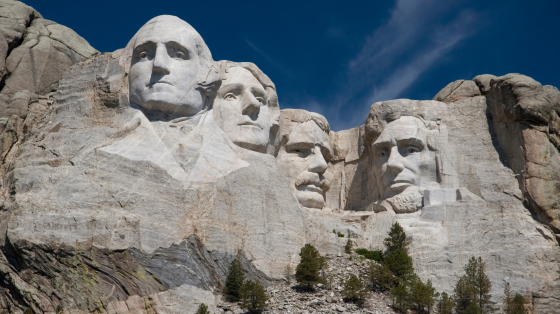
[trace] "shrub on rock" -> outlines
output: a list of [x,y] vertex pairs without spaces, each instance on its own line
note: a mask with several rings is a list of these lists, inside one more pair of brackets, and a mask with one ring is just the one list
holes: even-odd
[[306,244],[300,251],[300,262],[297,266],[295,276],[296,280],[300,286],[308,290],[312,289],[313,285],[321,282],[320,271],[326,263],[325,258],[321,256],[315,247],[310,244]]
[[243,284],[240,290],[241,307],[247,309],[251,313],[261,313],[267,306],[266,302],[268,299],[264,287],[260,283],[250,280],[246,280]]
[[225,286],[224,293],[227,299],[231,301],[240,301],[240,296],[239,292],[243,283],[245,279],[245,275],[241,263],[237,257],[232,262],[229,268],[229,272],[227,277]]

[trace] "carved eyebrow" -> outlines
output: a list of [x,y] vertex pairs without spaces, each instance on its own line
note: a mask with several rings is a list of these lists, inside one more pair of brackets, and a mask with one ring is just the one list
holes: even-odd
[[418,146],[418,148],[423,149],[424,149],[425,145],[425,141],[424,141],[420,138],[414,137],[410,137],[408,138],[398,139],[397,141],[399,145],[399,146],[406,145],[411,145]]
[[133,49],[134,53],[138,52],[139,50],[143,50],[147,48],[151,48],[157,45],[158,44],[154,42],[150,40],[151,41],[145,41],[138,45]]
[[299,141],[293,141],[295,142],[288,141],[285,146],[291,149],[304,148],[311,148],[315,146],[315,144],[314,143]]

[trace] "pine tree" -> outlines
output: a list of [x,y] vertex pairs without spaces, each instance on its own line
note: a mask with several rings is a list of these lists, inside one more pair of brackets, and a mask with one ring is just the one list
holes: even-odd
[[[477,313],[479,312],[483,314],[494,312],[493,303],[491,300],[490,290],[492,285],[486,273],[486,265],[479,256],[479,258],[472,257],[465,267],[465,275],[461,277],[457,283],[455,290],[457,304],[456,307],[457,314],[470,313]],[[473,303],[477,306],[471,305]]]
[[510,314],[527,314],[528,312],[526,308],[524,306],[525,302],[525,298],[520,294],[518,292],[513,299],[512,301],[511,312]]
[[232,262],[229,268],[229,273],[227,277],[224,292],[226,297],[231,301],[239,301],[240,297],[239,291],[245,279],[245,275],[241,263],[237,257]]
[[444,292],[443,292],[440,297],[437,303],[436,308],[438,314],[453,314],[453,308],[455,307],[455,303],[452,297],[448,296],[448,294]]
[[382,291],[390,289],[392,287],[394,276],[390,269],[383,263],[370,263],[369,272],[369,277],[371,281],[372,286],[377,288]]
[[341,294],[345,301],[356,302],[360,306],[362,306],[365,300],[366,295],[366,291],[365,287],[363,283],[356,275],[352,274],[349,279],[344,282],[343,291],[342,289]]
[[352,253],[352,248],[353,244],[351,239],[349,238],[347,241],[346,245],[345,246],[345,253],[350,254]]
[[413,265],[412,260],[406,251],[401,249],[397,249],[388,253],[384,260],[384,264],[392,271],[398,281],[404,281],[409,280],[414,273],[414,269]]
[[247,309],[251,313],[261,313],[266,307],[266,302],[268,299],[264,287],[259,283],[251,280],[247,280],[242,284],[240,291],[241,307]]
[[210,314],[209,310],[208,312],[208,308],[203,302],[199,307],[196,313],[194,314]]
[[513,298],[511,294],[511,288],[509,282],[507,282],[504,289],[503,309],[503,313],[506,314],[511,314],[512,312]]
[[384,239],[384,244],[387,248],[386,253],[398,250],[402,250],[408,253],[407,247],[409,243],[407,242],[406,235],[403,229],[397,221],[392,226],[389,232],[388,237]]
[[404,282],[400,284],[399,285],[392,288],[389,293],[393,299],[393,307],[395,307],[401,311],[406,312],[408,305],[409,293],[407,288],[408,288],[405,282]]
[[420,280],[415,274],[411,280],[410,287],[410,291],[409,302],[414,305],[415,305],[417,312],[423,312],[426,308],[429,314],[430,311],[435,302],[436,296],[435,288],[432,285],[431,280],[429,280],[425,283]]
[[314,284],[321,282],[321,279],[319,273],[326,263],[324,258],[319,253],[311,244],[307,244],[300,250],[300,263],[297,265],[295,277],[297,282],[303,287],[309,290],[311,290]]

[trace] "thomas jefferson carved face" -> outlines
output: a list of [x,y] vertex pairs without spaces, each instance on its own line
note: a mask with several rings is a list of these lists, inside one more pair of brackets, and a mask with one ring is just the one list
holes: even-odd
[[427,139],[428,131],[423,121],[415,117],[407,116],[403,116],[398,119],[387,124],[379,136],[372,145],[374,171],[381,198],[385,199],[393,197],[402,193],[423,188],[428,184],[436,181],[435,175],[436,167],[435,154],[428,149],[428,144]]
[[289,140],[280,149],[277,156],[277,160],[283,170],[290,179],[290,187],[300,204],[305,207],[322,209],[325,205],[325,193],[329,187],[329,182],[324,176],[328,166],[327,162],[330,155],[329,135],[320,128],[313,119],[303,123],[294,123],[289,136]]
[[130,101],[146,109],[161,111],[171,114],[184,115],[191,115],[200,112],[204,106],[204,96],[197,89],[197,79],[200,69],[199,58],[195,41],[193,36],[197,35],[187,23],[179,19],[164,19],[144,26],[137,35],[134,44],[130,71],[129,75]]
[[214,103],[214,116],[217,123],[234,143],[239,146],[247,149],[259,152],[265,152],[269,139],[271,124],[266,90],[263,86],[251,72],[241,67],[230,67],[226,75],[226,78],[218,91],[216,99]]

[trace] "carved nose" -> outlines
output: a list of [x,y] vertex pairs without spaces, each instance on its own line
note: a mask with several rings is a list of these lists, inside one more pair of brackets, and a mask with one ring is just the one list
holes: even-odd
[[167,51],[167,49],[165,45],[161,43],[160,42],[157,46],[155,55],[153,63],[153,72],[168,74],[170,73],[169,58]]
[[314,152],[310,159],[310,163],[308,167],[308,171],[313,172],[320,174],[322,174],[327,170],[328,166],[328,165],[320,149],[320,147],[316,146],[314,148]]
[[402,157],[399,152],[397,146],[395,146],[391,148],[389,157],[387,161],[387,169],[391,172],[395,174],[397,174],[403,171],[404,170],[404,166],[402,162]]
[[252,121],[257,119],[260,112],[260,109],[261,103],[256,99],[252,93],[247,93],[243,96],[242,113],[242,114],[251,117]]

